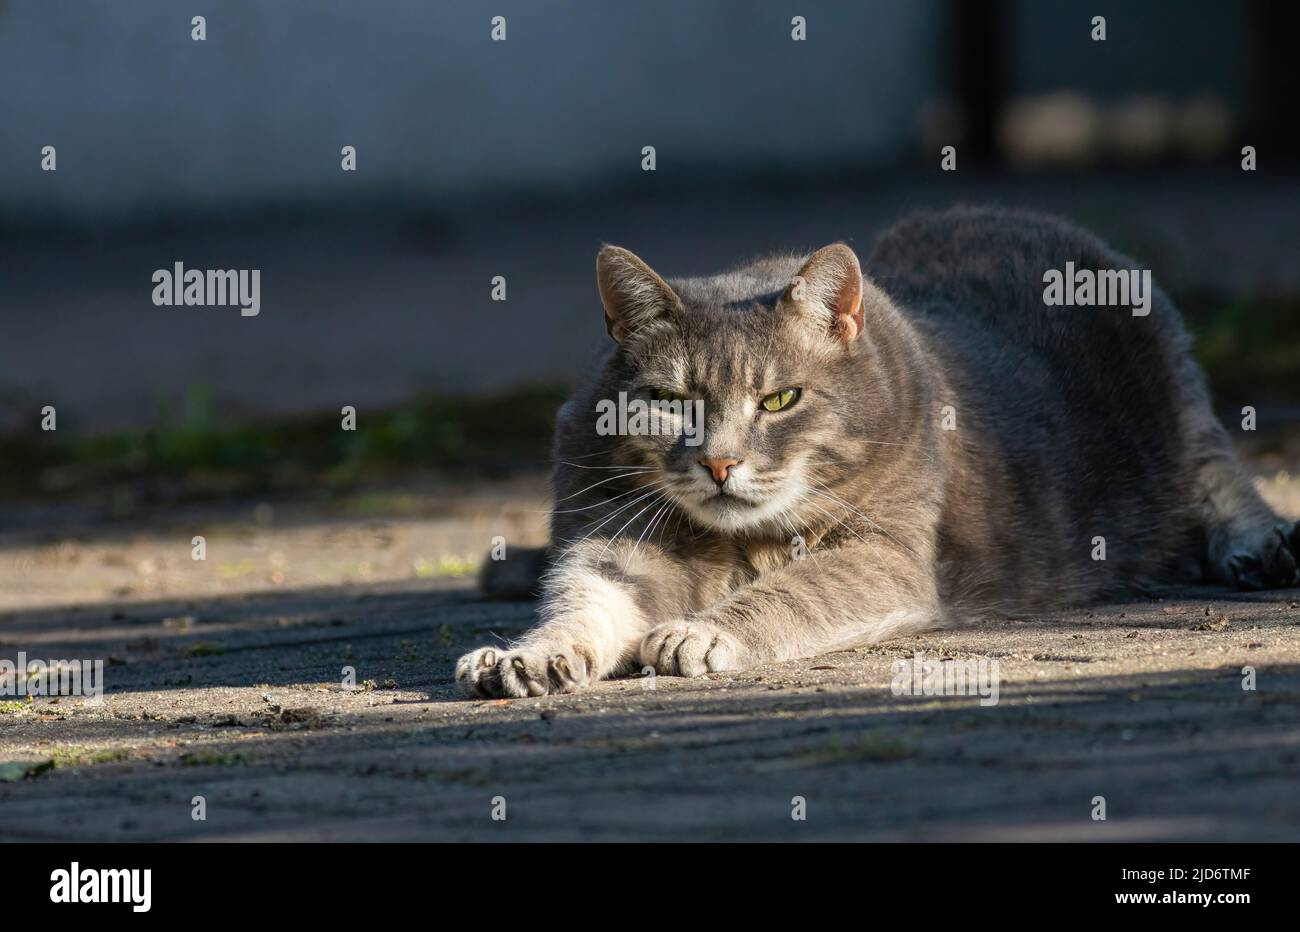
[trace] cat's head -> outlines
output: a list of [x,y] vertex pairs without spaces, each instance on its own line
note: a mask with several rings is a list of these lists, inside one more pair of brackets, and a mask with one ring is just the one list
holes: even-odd
[[858,258],[848,246],[835,243],[807,257],[770,258],[725,275],[667,282],[630,251],[611,246],[600,251],[596,267],[608,334],[619,344],[601,383],[607,413],[619,404],[630,412],[650,408],[648,418],[619,420],[619,460],[645,468],[639,483],[661,492],[698,524],[729,533],[765,530],[783,534],[801,519],[828,509],[827,489],[850,468],[869,410],[869,377],[863,374],[862,356],[869,351],[864,308],[889,299],[862,276]]

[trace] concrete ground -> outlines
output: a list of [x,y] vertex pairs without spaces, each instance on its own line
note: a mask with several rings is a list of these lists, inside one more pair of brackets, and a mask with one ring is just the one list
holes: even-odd
[[[1210,588],[1167,591],[1122,604],[1013,620],[695,680],[668,678],[606,682],[583,694],[511,701],[465,701],[452,689],[452,663],[466,649],[520,632],[532,620],[530,604],[481,602],[468,574],[494,534],[520,546],[541,541],[545,524],[545,483],[524,479],[507,486],[420,487],[333,504],[268,503],[140,517],[133,525],[0,534],[0,658],[106,659],[104,702],[44,698],[0,703],[0,811],[10,840],[725,840],[739,839],[1006,840],[1300,840],[1300,589],[1244,595]],[[974,696],[894,696],[890,664],[919,652],[932,659],[997,659],[1001,674],[999,703],[983,708]],[[1278,508],[1300,515],[1300,481],[1281,474],[1262,486]],[[194,534],[206,536],[207,560],[190,559]],[[794,797],[803,797],[806,820],[793,819]],[[1098,797],[1105,797],[1106,821],[1092,819]],[[1255,690],[1242,689],[1246,667],[1254,668]],[[344,687],[344,668],[355,669],[355,688]],[[192,818],[201,795],[207,818]]]

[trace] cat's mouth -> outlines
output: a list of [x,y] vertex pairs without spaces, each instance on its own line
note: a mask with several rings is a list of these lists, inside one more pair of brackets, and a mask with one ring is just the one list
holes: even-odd
[[723,488],[705,499],[706,503],[718,508],[726,508],[733,509],[753,507],[758,504],[747,497]]
[[709,494],[691,496],[681,503],[686,510],[702,522],[724,531],[737,531],[761,522],[763,518],[764,503],[730,489],[720,489]]
[[736,475],[721,485],[692,472],[670,485],[669,494],[679,507],[698,522],[724,532],[741,532],[775,521],[792,503],[795,487],[772,476]]

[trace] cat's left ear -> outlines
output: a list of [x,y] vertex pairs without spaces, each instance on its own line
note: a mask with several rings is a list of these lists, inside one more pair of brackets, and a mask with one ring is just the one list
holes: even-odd
[[850,247],[840,242],[825,247],[812,254],[786,288],[778,304],[779,308],[803,314],[829,334],[847,345],[857,339],[864,329],[864,283],[858,258]]

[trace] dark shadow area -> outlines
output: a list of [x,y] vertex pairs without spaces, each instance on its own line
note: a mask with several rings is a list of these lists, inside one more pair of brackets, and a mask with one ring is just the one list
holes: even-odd
[[[483,643],[501,643],[534,623],[535,603],[484,600],[467,582],[448,580],[275,590],[212,598],[178,598],[116,605],[93,603],[0,613],[0,655],[11,658],[22,649],[33,659],[113,658],[107,673],[108,693],[266,684],[279,685],[337,681],[342,664],[356,666],[359,678],[394,676],[405,687],[427,690],[434,700],[460,699],[449,678],[456,657]],[[1055,611],[1031,618],[985,620],[972,630],[1016,634],[1029,630],[1049,630],[1058,635],[1089,631],[1157,629],[1194,630],[1233,606],[1279,613],[1273,624],[1300,624],[1296,608],[1300,588],[1240,592],[1218,587],[1169,587],[1125,601]],[[884,648],[905,654],[906,643],[892,643]]]
[[[463,583],[412,582],[360,587],[329,587],[204,599],[185,598],[112,606],[100,604],[0,613],[0,656],[12,657],[21,649],[32,659],[108,659],[107,692],[267,684],[280,685],[338,680],[341,665],[356,665],[360,679],[400,675],[402,684],[428,688],[450,696],[450,672],[457,653],[453,646],[475,636],[497,641],[517,634],[533,622],[533,603],[486,602]],[[418,652],[397,644],[419,642]],[[182,628],[175,621],[194,619]]]
[[[39,837],[78,816],[77,830],[95,837],[279,837],[335,831],[359,841],[399,808],[407,817],[383,830],[402,840],[491,837],[490,798],[504,795],[512,807],[508,837],[542,839],[971,838],[986,832],[1010,841],[1037,831],[1057,839],[1243,839],[1295,839],[1300,831],[1295,764],[1300,750],[1300,666],[1271,667],[1258,693],[1244,693],[1232,671],[1185,670],[1049,684],[1006,683],[998,706],[982,709],[969,698],[895,699],[885,687],[830,694],[730,695],[685,684],[645,694],[632,685],[601,688],[588,713],[540,699],[493,705],[472,721],[443,724],[375,709],[305,730],[268,731],[255,725],[203,730],[203,749],[63,770],[0,788],[13,829]],[[179,801],[200,790],[223,801],[222,819],[195,824],[175,811]],[[63,738],[71,743],[129,738],[136,726],[120,721],[108,729],[69,723]],[[804,796],[817,815],[805,826],[789,818],[791,794]],[[1092,797],[1107,797],[1108,823],[1091,821]],[[177,738],[197,738],[194,725],[159,726]],[[596,698],[628,706],[629,713],[597,712]]]

